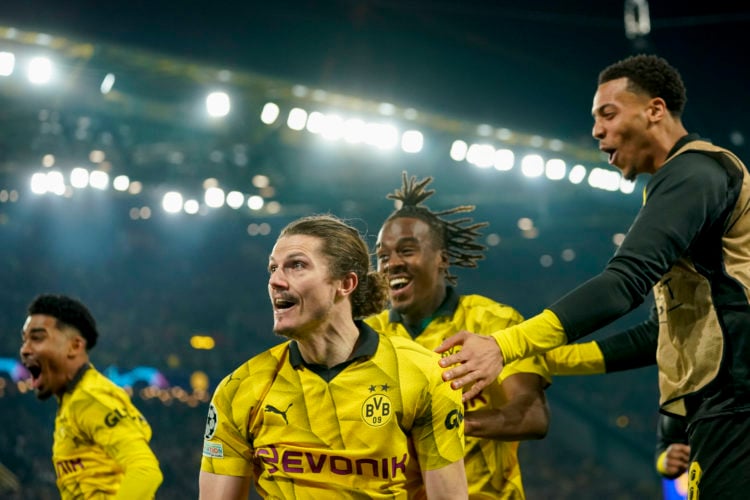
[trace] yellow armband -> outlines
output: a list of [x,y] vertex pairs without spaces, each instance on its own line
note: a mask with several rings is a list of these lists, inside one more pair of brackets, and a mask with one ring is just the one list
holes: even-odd
[[491,334],[500,347],[505,364],[535,354],[540,354],[565,344],[567,340],[563,327],[558,318],[551,310],[545,309],[543,312],[523,322],[503,330],[498,331]]
[[606,364],[601,350],[596,341],[583,343],[566,345],[554,349],[544,354],[551,375],[585,375],[602,374],[606,372]]
[[667,475],[666,465],[667,457],[667,450],[664,450],[658,457],[656,461],[656,469],[659,474],[664,476]]

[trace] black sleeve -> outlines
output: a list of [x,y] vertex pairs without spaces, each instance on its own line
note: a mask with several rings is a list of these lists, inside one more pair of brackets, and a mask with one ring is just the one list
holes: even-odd
[[655,452],[655,462],[659,457],[671,444],[677,443],[684,444],[688,444],[686,424],[684,420],[676,417],[668,416],[660,413],[657,425],[657,438]]
[[604,357],[606,373],[635,369],[656,364],[656,354],[658,335],[658,316],[655,306],[651,310],[649,318],[636,326],[601,340],[596,341]]
[[652,178],[647,187],[646,201],[620,247],[602,273],[573,290],[549,307],[560,319],[570,343],[604,326],[635,308],[642,302],[653,286],[689,248],[695,237],[721,217],[726,206],[736,202],[736,193],[729,190],[729,174],[716,160],[702,153],[690,152],[679,155],[661,168]]

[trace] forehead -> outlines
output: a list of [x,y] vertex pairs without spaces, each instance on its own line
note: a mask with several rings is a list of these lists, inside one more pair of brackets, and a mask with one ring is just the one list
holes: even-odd
[[599,85],[593,99],[592,114],[596,114],[600,109],[607,105],[620,106],[625,106],[639,100],[639,96],[628,89],[628,80],[625,76],[619,79],[611,80]]
[[381,229],[378,240],[379,242],[392,241],[394,242],[405,238],[414,239],[421,241],[425,240],[431,237],[431,229],[429,225],[420,219],[412,217],[400,217],[387,222]]
[[24,333],[41,330],[52,331],[57,329],[57,319],[52,316],[41,314],[34,314],[27,317],[22,328]]
[[311,258],[320,257],[321,239],[315,236],[305,235],[289,235],[280,237],[275,244],[269,257],[269,260],[282,260],[291,256],[303,255]]

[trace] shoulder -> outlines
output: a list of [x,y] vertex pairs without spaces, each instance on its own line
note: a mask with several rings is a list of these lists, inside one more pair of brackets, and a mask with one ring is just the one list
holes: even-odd
[[386,309],[375,315],[368,317],[364,320],[366,324],[376,331],[380,332],[384,331],[389,323],[389,310]]
[[224,377],[216,389],[214,398],[219,398],[231,400],[241,394],[248,395],[256,392],[256,388],[264,386],[271,381],[280,368],[282,363],[287,359],[289,342],[284,342],[251,358]]
[[462,295],[459,300],[459,310],[463,311],[468,321],[484,324],[491,321],[494,326],[496,320],[503,324],[499,327],[492,327],[492,330],[506,327],[519,322],[523,321],[523,316],[514,308],[496,301],[485,296],[474,294]]

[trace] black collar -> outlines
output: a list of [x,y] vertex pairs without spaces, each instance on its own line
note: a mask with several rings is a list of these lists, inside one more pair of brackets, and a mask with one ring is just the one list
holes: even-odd
[[423,319],[417,330],[411,328],[403,322],[401,314],[392,308],[389,312],[389,322],[394,323],[401,323],[410,334],[414,338],[421,334],[433,319],[437,317],[452,317],[458,307],[459,299],[459,295],[453,286],[446,286],[446,297],[437,309],[429,316]]

